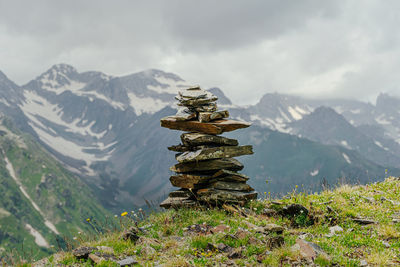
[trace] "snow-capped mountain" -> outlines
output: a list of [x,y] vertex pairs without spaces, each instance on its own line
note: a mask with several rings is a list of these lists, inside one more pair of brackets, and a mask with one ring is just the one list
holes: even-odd
[[[246,108],[238,108],[231,112],[234,116],[248,120],[260,126],[316,141],[330,145],[340,145],[346,148],[356,150],[367,158],[379,163],[389,163],[393,166],[400,166],[400,124],[400,114],[396,108],[400,105],[400,99],[384,94],[378,96],[376,105],[353,100],[317,100],[274,93],[264,95],[257,104]],[[320,109],[320,107],[328,107],[331,109]]]
[[45,144],[61,156],[70,158],[70,164],[84,174],[89,175],[97,175],[91,165],[98,161],[108,161],[118,145],[118,135],[125,131],[134,125],[138,116],[155,113],[167,106],[172,106],[174,97],[179,87],[186,86],[180,78],[174,75],[155,70],[151,70],[123,77],[112,77],[99,72],[92,72],[78,73],[73,67],[63,64],[54,66],[34,80],[23,86],[23,100],[20,107],[29,120],[29,124],[40,139]]
[[[115,189],[114,197],[123,199],[126,197],[118,191],[118,187],[108,186],[117,179],[119,184],[131,179],[144,164],[138,166],[140,159],[133,162],[134,154],[144,158],[145,153],[154,148],[138,153],[142,148],[150,145],[145,140],[152,137],[151,132],[138,141],[137,136],[142,134],[151,123],[150,118],[165,107],[174,105],[174,98],[179,88],[190,86],[176,75],[156,70],[150,70],[123,77],[114,77],[98,72],[89,72],[79,73],[71,66],[59,63],[38,77],[22,87],[23,94],[18,105],[25,115],[32,133],[58,158],[72,170],[81,175],[87,177],[89,183],[100,184],[99,190],[106,190]],[[143,203],[143,197],[155,189],[138,187],[130,192],[134,192],[135,199],[128,199],[136,203]],[[154,131],[161,132],[158,118],[152,119]],[[159,139],[169,137],[168,133],[164,134]],[[112,198],[107,200],[109,204],[116,201]]]
[[[387,164],[391,166],[400,167],[400,145],[394,141],[380,136],[372,137],[366,134],[366,130],[362,130],[352,125],[341,115],[331,108],[325,106],[316,108],[313,112],[299,120],[293,122],[289,124],[291,128],[291,132],[299,136],[303,136],[311,140],[330,145],[340,145],[348,149],[357,151],[366,158],[372,161],[383,165]],[[382,144],[387,144],[391,141],[390,145],[391,149],[387,148]]]
[[[143,204],[145,199],[157,200],[170,190],[169,175],[168,169],[175,161],[172,153],[167,150],[167,146],[178,142],[179,133],[160,128],[159,122],[161,118],[175,113],[175,96],[179,89],[193,85],[176,75],[158,70],[149,70],[121,77],[115,77],[99,72],[92,71],[80,73],[73,67],[65,64],[58,64],[25,85],[17,86],[0,73],[0,111],[14,118],[20,128],[31,133],[59,160],[93,186],[106,206]],[[367,165],[362,157],[370,159],[368,153],[378,153],[383,160],[371,159],[377,163],[394,166],[400,156],[399,142],[400,114],[393,108],[387,108],[388,102],[392,105],[399,103],[391,97],[379,96],[376,106],[357,101],[341,100],[311,100],[299,97],[277,94],[265,94],[256,105],[244,107],[232,104],[220,88],[210,88],[211,92],[219,97],[218,107],[230,109],[231,117],[250,121],[259,126],[258,131],[261,139],[253,138],[254,144],[262,146],[271,134],[271,130],[275,130],[276,140],[292,140],[305,143],[304,147],[315,147],[314,143],[299,141],[299,136],[327,145],[337,145],[354,150],[362,155],[354,155],[348,152],[335,152],[345,164],[355,165],[358,161],[357,174]],[[316,171],[318,166],[308,166],[303,178],[317,176]],[[335,120],[322,116],[320,106],[327,106],[335,109],[328,112]],[[320,150],[327,154],[333,148],[323,146]],[[283,134],[295,135],[297,138],[286,138]],[[351,155],[348,162],[342,154]],[[314,129],[324,124],[322,131]],[[342,172],[331,172],[332,177]],[[374,170],[383,169],[375,165]],[[330,131],[331,126],[338,131]],[[349,167],[348,172],[355,171]],[[251,173],[258,172],[252,168]]]

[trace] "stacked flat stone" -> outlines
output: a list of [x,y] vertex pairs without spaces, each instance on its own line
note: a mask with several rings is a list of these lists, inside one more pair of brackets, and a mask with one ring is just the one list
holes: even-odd
[[225,110],[218,111],[216,102],[218,98],[210,92],[203,90],[197,86],[180,91],[177,97],[179,109],[176,115],[161,119],[161,126],[171,129],[185,131],[181,136],[181,144],[175,145],[167,149],[177,152],[176,157],[178,163],[170,168],[176,174],[170,177],[171,185],[181,188],[170,193],[168,198],[159,205],[166,208],[197,205],[198,203],[203,204],[219,205],[226,203],[243,205],[248,201],[257,197],[257,193],[246,183],[249,178],[245,175],[237,172],[245,167],[232,157],[253,154],[252,145],[240,146],[237,140],[219,136],[221,133],[249,127],[249,123],[241,121],[229,120],[229,112]]

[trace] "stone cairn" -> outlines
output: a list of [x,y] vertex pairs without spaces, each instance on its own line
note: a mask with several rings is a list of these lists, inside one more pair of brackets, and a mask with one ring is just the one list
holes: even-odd
[[171,129],[185,131],[181,136],[182,144],[171,146],[169,150],[177,152],[176,158],[179,163],[169,168],[177,174],[170,176],[171,185],[182,188],[170,193],[168,198],[159,205],[165,208],[176,208],[184,206],[189,207],[198,204],[218,205],[226,203],[244,205],[248,200],[257,198],[257,193],[245,182],[249,179],[246,175],[236,172],[243,169],[243,165],[232,157],[253,154],[251,145],[239,146],[237,140],[219,136],[221,133],[249,127],[250,123],[225,119],[230,116],[227,110],[218,111],[216,102],[218,98],[213,94],[198,87],[193,87],[180,91],[175,98],[179,101],[178,106],[180,106],[176,115],[167,117],[161,119],[161,126]]

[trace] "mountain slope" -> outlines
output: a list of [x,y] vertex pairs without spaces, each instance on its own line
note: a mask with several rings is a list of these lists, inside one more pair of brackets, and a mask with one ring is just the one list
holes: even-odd
[[[33,134],[61,161],[91,184],[102,197],[103,203],[109,207],[115,207],[122,203],[127,206],[144,204],[144,198],[155,199],[162,197],[168,177],[168,165],[164,172],[158,172],[157,162],[164,156],[157,152],[155,161],[153,161],[153,153],[166,146],[153,146],[171,134],[160,129],[159,122],[161,115],[157,115],[164,107],[173,106],[175,93],[186,83],[176,75],[156,70],[150,70],[122,77],[113,77],[97,72],[78,73],[72,66],[60,64],[54,66],[43,74],[23,87],[24,99],[20,106],[27,118]],[[146,141],[153,136],[158,136],[150,142]],[[170,115],[163,112],[162,116]]]
[[65,246],[64,237],[70,238],[78,232],[92,227],[86,222],[87,218],[96,217],[99,221],[103,220],[108,213],[99,205],[97,200],[87,186],[81,182],[78,178],[67,171],[28,135],[18,131],[10,120],[2,116],[0,120],[0,238],[0,257],[12,251],[20,253],[31,253],[34,259],[50,253],[55,246]]
[[[380,165],[366,159],[358,153],[340,146],[326,145],[295,136],[281,133],[277,131],[273,131],[257,126],[253,126],[244,131],[230,134],[227,136],[237,138],[241,144],[248,143],[253,144],[255,154],[251,156],[245,156],[241,160],[244,164],[245,168],[242,172],[252,178],[248,182],[260,192],[269,191],[274,195],[285,193],[291,190],[295,185],[302,186],[307,190],[316,191],[323,189],[323,185],[335,185],[343,181],[351,183],[365,183],[373,181],[385,174],[385,170],[389,167]],[[400,169],[391,168],[390,170],[392,175],[400,175]]]
[[[394,141],[400,145],[400,114],[396,108],[400,103],[400,99],[386,94],[380,94],[377,98],[375,105],[355,100],[339,99],[309,99],[301,97],[279,94],[274,94],[265,94],[258,103],[242,111],[242,116],[261,126],[287,133],[293,133],[290,125],[299,120],[303,119],[304,116],[309,114],[319,107],[324,106],[332,108],[339,114],[343,116],[349,123],[355,127],[365,126],[364,125],[376,127],[381,129],[382,133],[377,141],[380,142]],[[365,135],[369,135],[367,127]],[[397,151],[396,156],[400,156]]]
[[372,138],[364,133],[369,131],[361,131],[361,129],[353,126],[341,115],[337,114],[332,108],[320,107],[315,109],[312,113],[303,117],[302,119],[289,124],[292,129],[292,133],[324,144],[339,145],[349,149],[355,150],[368,159],[379,164],[389,166],[400,167],[400,156],[396,155],[398,150],[400,149],[400,145],[393,142],[390,150],[381,144],[384,140],[378,136]]

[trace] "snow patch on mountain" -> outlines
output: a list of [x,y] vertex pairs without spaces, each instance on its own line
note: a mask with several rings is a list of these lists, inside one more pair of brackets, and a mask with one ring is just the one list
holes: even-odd
[[344,153],[342,153],[343,158],[345,159],[348,164],[351,164],[352,163],[348,155]]
[[254,122],[254,121],[258,121],[260,124],[268,127],[272,127],[273,125],[270,121],[272,120],[268,119],[262,119],[259,115],[253,114],[250,115],[250,120]]
[[68,84],[61,86],[56,82],[56,81],[43,79],[41,80],[42,84],[42,89],[44,89],[51,92],[55,92],[58,95],[66,91],[76,92],[77,91],[85,87],[86,85],[86,83],[76,82],[78,81],[72,81],[70,80],[69,84]]
[[336,106],[332,107],[338,114],[342,114],[345,110],[342,106]]
[[355,114],[360,114],[361,113],[361,109],[354,109],[349,111],[352,113]]
[[0,103],[2,103],[9,107],[11,106],[9,102],[7,100],[3,99],[0,98]]
[[378,146],[387,151],[390,150],[388,148],[383,146],[379,141],[375,140],[374,139],[374,143]]
[[342,140],[341,142],[340,140],[340,144],[345,147],[349,149],[353,149],[351,147],[346,140]]
[[309,110],[305,110],[299,107],[300,106],[295,106],[295,110],[299,113],[305,115],[309,114],[314,110],[308,106],[306,108]]
[[319,174],[319,171],[320,170],[316,169],[312,171],[311,170],[310,175],[314,177],[315,176]]
[[165,77],[160,75],[156,75],[154,78],[156,81],[165,86],[157,85],[159,86],[148,85],[147,88],[148,89],[156,92],[162,94],[162,93],[177,94],[179,89],[190,87],[185,81],[181,80],[177,80]]
[[35,238],[35,243],[39,246],[43,247],[48,248],[50,247],[48,243],[44,237],[35,229],[29,224],[27,224],[29,223],[25,224],[26,229],[28,230],[31,235]]
[[[76,71],[75,69],[71,70],[60,67],[54,67],[49,71],[42,75],[39,81],[41,84],[41,88],[51,92],[55,92],[58,95],[64,92],[70,90],[68,91],[74,92],[79,90],[86,86],[86,84],[78,81],[72,80],[66,74],[71,71]],[[59,82],[62,81],[62,83]]]
[[383,114],[375,118],[375,121],[380,124],[385,125],[389,125],[391,124],[390,121],[389,121],[385,118],[385,114],[384,116]]
[[62,119],[63,111],[58,105],[50,103],[44,98],[32,91],[25,91],[24,94],[26,101],[20,106],[23,111],[28,118],[37,125],[38,125],[55,133],[54,129],[49,128],[44,126],[41,120],[46,120],[57,125],[64,127],[66,132],[76,133],[85,136],[90,136],[94,137],[98,139],[102,138],[108,132],[106,130],[100,133],[97,133],[92,130],[92,128],[96,121],[93,121],[84,125],[82,121],[84,113],[81,118],[77,118],[73,121],[68,123]]
[[293,108],[290,106],[289,105],[288,110],[291,115],[293,119],[298,120],[302,119],[303,116],[295,109],[297,108]]
[[[104,150],[110,147],[113,143],[107,146],[104,146],[104,143],[98,143],[93,145],[89,147],[81,146],[71,141],[65,139],[57,135],[53,135],[44,130],[40,127],[38,127],[33,123],[29,122],[30,125],[35,131],[38,135],[41,141],[59,153],[63,155],[71,158],[85,161],[88,168],[91,164],[96,161],[105,161],[109,159],[113,151],[106,152],[103,156],[98,156],[85,151],[89,150]],[[91,170],[90,173],[93,174]]]
[[[53,104],[49,102],[44,98],[33,91],[26,90],[24,94],[26,101],[20,106],[24,113],[29,119],[28,123],[36,133],[41,141],[62,155],[75,159],[84,161],[86,165],[82,167],[86,175],[93,176],[96,174],[90,167],[93,162],[100,161],[105,161],[110,158],[114,150],[109,149],[116,144],[116,141],[106,144],[101,141],[112,128],[111,124],[101,132],[94,131],[94,126],[97,122],[93,120],[91,121],[84,119],[84,114],[70,122],[63,120],[63,110],[57,104]],[[92,141],[84,146],[74,141],[66,139],[64,133],[72,133],[86,138],[91,137]]]
[[128,93],[128,96],[130,100],[130,104],[133,109],[134,109],[136,114],[139,116],[144,113],[148,113],[152,114],[160,110],[169,105],[171,105],[171,103],[165,102],[160,99],[153,98],[151,97],[139,97],[137,96],[133,93]]
[[[291,122],[291,119],[283,112],[281,108],[278,108],[279,111],[281,115],[286,122]],[[276,121],[279,123],[283,123],[283,122],[282,118],[278,117],[277,116]]]
[[92,102],[95,100],[92,98],[95,98],[103,100],[111,105],[113,108],[123,110],[126,108],[124,104],[120,102],[112,100],[104,95],[94,91],[75,91],[73,93],[79,96],[84,96],[89,97],[90,101]]
[[[266,126],[273,130],[276,130],[285,133],[290,133],[292,129],[291,128],[287,128],[286,124],[285,124],[283,119],[279,117],[274,120],[273,120],[269,118],[261,118],[259,115],[253,114],[250,115],[250,120],[254,122],[257,122],[263,126]],[[236,119],[241,120],[240,117],[236,117]]]

